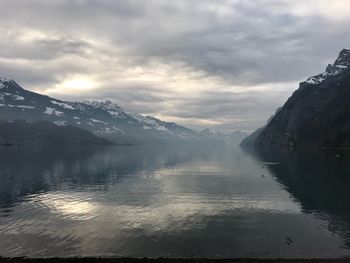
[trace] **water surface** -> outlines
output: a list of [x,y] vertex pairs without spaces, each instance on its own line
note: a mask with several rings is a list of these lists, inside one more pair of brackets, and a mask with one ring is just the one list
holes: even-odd
[[173,145],[155,145],[137,146],[31,148],[0,148],[0,255],[40,257],[95,256],[162,257],[208,257],[212,258],[253,257],[338,257],[350,255],[350,154],[345,151],[295,151],[281,150],[249,151],[230,145],[207,144]]

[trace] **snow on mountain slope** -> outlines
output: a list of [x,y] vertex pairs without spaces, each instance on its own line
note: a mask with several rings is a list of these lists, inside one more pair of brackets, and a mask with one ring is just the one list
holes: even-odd
[[350,49],[343,49],[340,53],[334,64],[328,66],[325,72],[300,83],[299,87],[265,126],[255,132],[243,141],[241,145],[246,146],[251,145],[268,147],[272,146],[303,147],[348,147],[350,144],[350,88]]
[[162,139],[193,139],[201,137],[197,133],[192,130],[170,122],[165,122],[150,116],[144,116],[126,112],[117,105],[110,101],[99,102],[95,101],[89,102],[75,102],[63,101],[26,90],[21,87],[13,80],[5,78],[0,78],[0,119],[8,120],[21,119],[32,121],[45,120],[53,122],[59,125],[72,125],[89,130],[97,135],[105,137],[119,143],[133,143],[141,141],[146,141]]
[[92,106],[97,109],[101,109],[106,111],[112,115],[114,119],[119,119],[128,120],[128,123],[136,125],[143,130],[147,130],[148,134],[151,131],[162,132],[162,136],[175,136],[179,138],[186,139],[197,138],[198,134],[192,130],[176,124],[171,122],[166,122],[150,116],[143,116],[138,114],[127,112],[111,101],[107,100],[108,101],[97,102],[99,101],[85,101],[84,103]]
[[350,50],[348,49],[344,49],[340,52],[339,56],[336,61],[332,64],[328,65],[325,72],[309,78],[305,81],[306,83],[316,85],[316,84],[320,84],[330,77],[339,75],[349,68],[350,64]]

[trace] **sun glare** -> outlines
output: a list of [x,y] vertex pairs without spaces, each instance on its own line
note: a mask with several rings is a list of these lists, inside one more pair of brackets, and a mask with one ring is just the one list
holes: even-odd
[[62,83],[59,85],[63,88],[69,91],[70,90],[88,90],[93,89],[96,85],[96,83],[94,81],[87,77],[83,77],[79,76],[78,77],[74,77],[66,80]]
[[87,91],[92,90],[98,87],[98,83],[94,81],[92,77],[77,75],[70,77],[57,84],[52,88],[45,90],[45,94],[49,95],[56,94],[73,94],[80,91]]

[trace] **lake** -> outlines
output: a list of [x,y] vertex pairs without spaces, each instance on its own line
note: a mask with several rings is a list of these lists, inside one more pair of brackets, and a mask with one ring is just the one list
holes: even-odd
[[257,150],[245,150],[233,145],[193,143],[176,145],[156,144],[132,146],[92,147],[0,148],[0,256],[54,257],[85,256],[168,257],[177,258],[207,257],[212,258],[257,257],[262,258],[335,257],[350,256],[350,152],[337,150],[302,151],[283,149]]

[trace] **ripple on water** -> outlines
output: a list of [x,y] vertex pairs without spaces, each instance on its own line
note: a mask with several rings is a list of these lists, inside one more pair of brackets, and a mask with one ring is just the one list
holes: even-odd
[[[350,227],[330,216],[332,212],[344,215],[341,204],[327,208],[330,200],[340,192],[346,198],[347,191],[342,191],[344,177],[334,177],[341,182],[335,185],[326,180],[327,184],[318,184],[322,170],[312,168],[307,175],[311,177],[314,170],[318,171],[317,180],[305,180],[310,177],[299,176],[301,166],[293,164],[300,159],[292,159],[282,164],[256,160],[242,154],[241,150],[217,152],[212,148],[199,152],[197,144],[187,156],[172,150],[156,152],[150,147],[144,150],[131,147],[105,149],[102,153],[72,156],[66,153],[59,155],[52,153],[53,157],[44,162],[45,155],[40,156],[35,173],[23,171],[15,178],[16,185],[10,184],[3,196],[10,197],[7,205],[0,204],[0,226],[0,255],[51,256],[74,255],[85,256],[89,255],[150,256],[166,256],[181,257],[185,256],[220,257],[254,256],[263,257],[320,256],[349,254],[345,241],[350,239],[345,235]],[[331,191],[323,185],[333,185],[337,191]],[[318,198],[315,203],[314,189]],[[324,193],[327,197],[326,201],[322,199]],[[29,166],[36,165],[34,160]],[[12,168],[17,172],[17,165]]]

